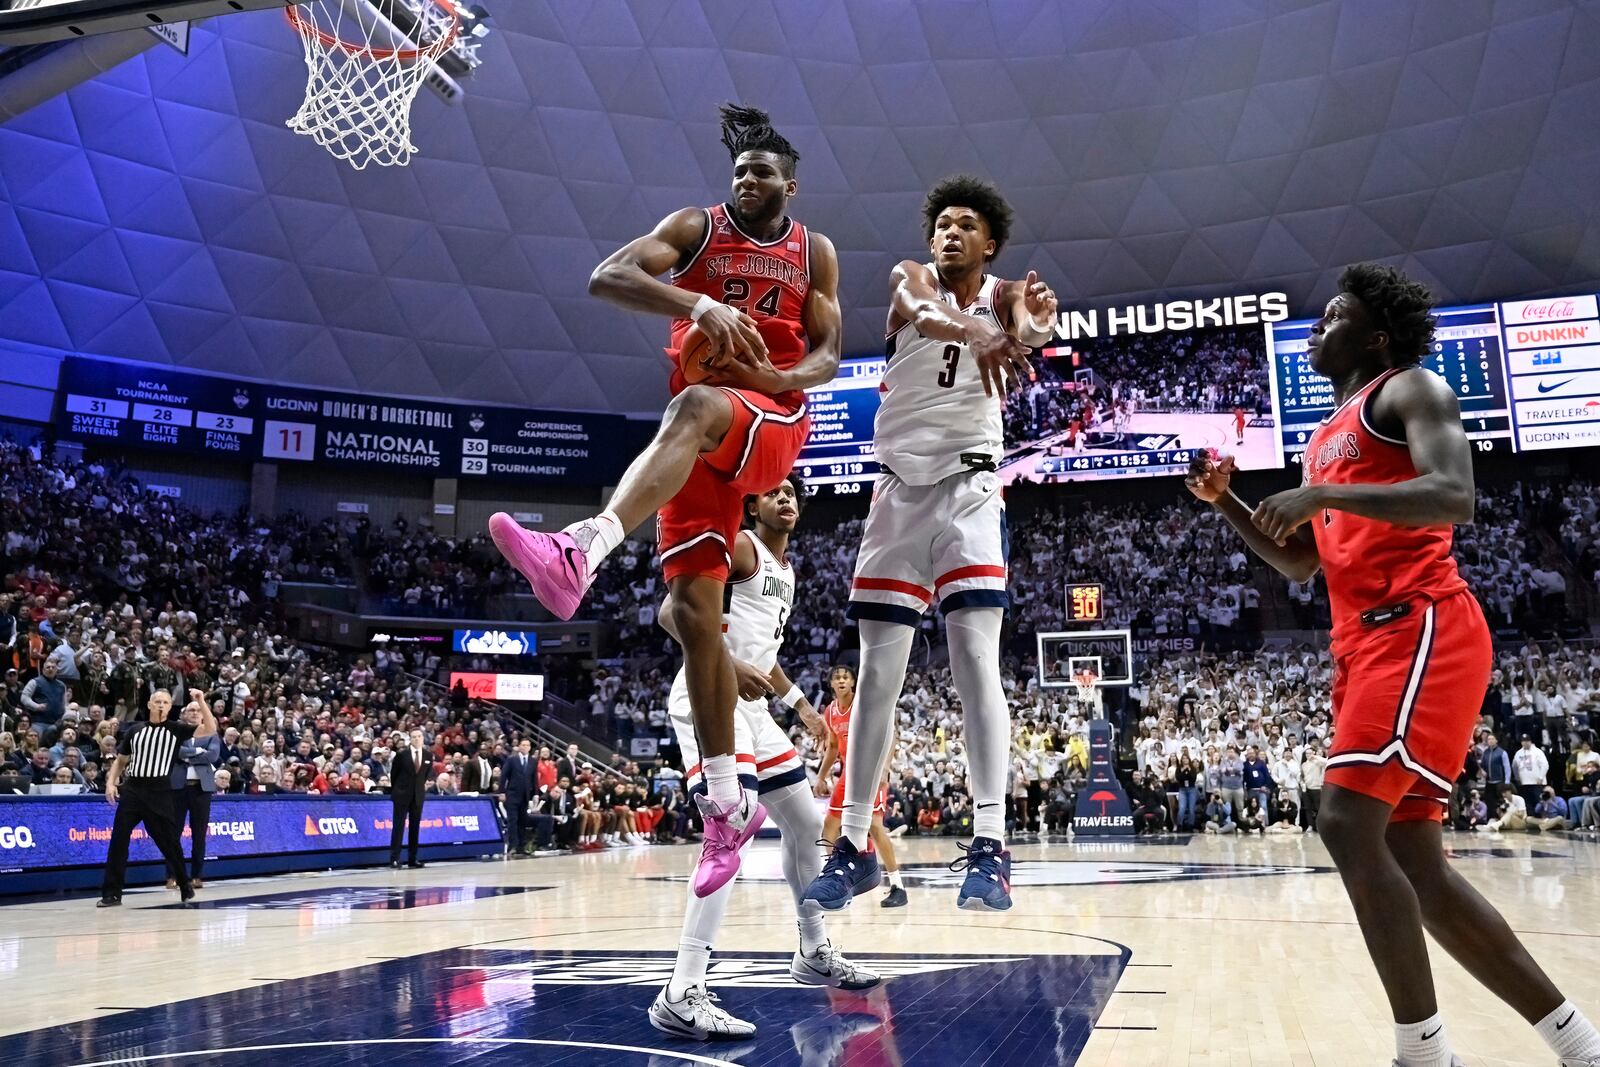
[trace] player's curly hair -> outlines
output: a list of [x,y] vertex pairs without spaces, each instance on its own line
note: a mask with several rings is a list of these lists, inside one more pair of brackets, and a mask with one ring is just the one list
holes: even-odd
[[940,213],[950,206],[967,207],[977,212],[985,221],[996,246],[995,255],[999,253],[1008,240],[1014,216],[1012,209],[994,185],[971,175],[957,175],[940,181],[928,194],[923,207],[924,234],[925,240],[931,242]]
[[1427,287],[1411,279],[1394,267],[1373,263],[1360,263],[1347,267],[1338,281],[1339,291],[1357,298],[1371,318],[1375,329],[1385,332],[1389,338],[1387,353],[1390,365],[1396,367],[1415,366],[1424,359],[1433,344],[1436,321],[1431,312],[1433,296]]
[[781,174],[786,178],[793,178],[800,156],[790,142],[774,130],[769,114],[759,109],[724,103],[719,109],[723,143],[730,152],[730,158],[736,161],[741,153],[753,151],[767,152],[779,157]]
[[841,662],[835,664],[828,669],[827,675],[830,680],[833,674],[840,671],[847,673],[850,677],[853,685],[857,680],[857,671],[846,663]]
[[[791,486],[795,495],[797,513],[803,514],[806,508],[807,498],[806,486],[798,471],[792,471],[785,479]],[[760,497],[758,494],[747,494],[743,499],[744,511],[744,525],[750,527],[754,525],[755,515],[755,508]]]

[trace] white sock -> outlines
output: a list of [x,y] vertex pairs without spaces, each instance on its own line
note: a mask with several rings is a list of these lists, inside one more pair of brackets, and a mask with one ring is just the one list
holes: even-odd
[[945,615],[952,679],[962,705],[974,807],[974,836],[994,839],[1004,845],[1005,821],[1004,793],[1006,782],[1011,726],[1008,704],[1002,687],[999,663],[999,644],[1004,615],[1001,608],[964,608]]
[[873,804],[890,748],[897,702],[902,690],[915,630],[907,625],[869,620],[859,621],[861,662],[858,687],[850,724],[845,769],[846,783],[840,831],[858,851],[865,851],[869,841]]
[[1535,1025],[1537,1031],[1559,1058],[1577,1060],[1600,1058],[1600,1033],[1592,1022],[1568,1000]]
[[888,883],[891,888],[903,888],[900,871],[898,870],[887,872],[887,877]]
[[823,911],[817,903],[802,900],[804,892],[821,872],[823,859],[815,843],[821,836],[822,821],[808,783],[800,782],[766,794],[759,799],[781,833],[782,869],[795,901],[802,953],[812,955],[827,939]]
[[738,875],[706,898],[695,897],[691,883],[674,971],[668,986],[668,997],[673,1000],[681,1000],[690,986],[705,983],[712,941],[717,935],[724,918],[728,902],[737,879]]
[[1431,1018],[1412,1024],[1396,1024],[1395,1029],[1398,1067],[1451,1067],[1452,1053],[1440,1014],[1436,1013]]
[[719,808],[726,810],[739,803],[741,790],[738,779],[737,760],[733,754],[703,757],[701,770],[707,785],[708,796]]
[[594,574],[603,560],[624,540],[626,533],[619,518],[608,508],[596,516],[568,526],[563,531],[571,536],[586,556],[590,575]]

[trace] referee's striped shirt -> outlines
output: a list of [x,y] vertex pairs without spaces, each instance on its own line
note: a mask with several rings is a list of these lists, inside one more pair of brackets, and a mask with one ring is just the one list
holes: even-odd
[[152,784],[158,782],[165,785],[176,760],[180,744],[194,735],[195,727],[184,723],[168,720],[158,724],[144,723],[135,724],[123,738],[118,751],[129,758],[125,774],[127,779]]

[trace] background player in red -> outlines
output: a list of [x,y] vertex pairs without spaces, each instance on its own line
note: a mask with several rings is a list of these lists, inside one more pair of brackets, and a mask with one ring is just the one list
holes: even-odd
[[1347,269],[1307,345],[1312,368],[1332,381],[1338,406],[1307,443],[1302,487],[1272,495],[1253,510],[1231,491],[1232,460],[1198,456],[1186,481],[1193,494],[1215,506],[1263,560],[1297,581],[1324,571],[1333,611],[1334,728],[1317,828],[1338,867],[1393,1011],[1400,1067],[1448,1067],[1454,1061],[1437,1006],[1424,929],[1472,975],[1534,1025],[1567,1067],[1600,1065],[1600,1035],[1531,958],[1498,911],[1446,864],[1440,826],[1452,782],[1462,767],[1489,677],[1491,644],[1487,625],[1451,554],[1452,524],[1472,522],[1475,498],[1471,453],[1452,388],[1419,364],[1431,349],[1434,327],[1428,290],[1391,268],[1364,263]]
[[1245,431],[1247,423],[1246,414],[1242,407],[1236,406],[1233,412],[1233,419],[1235,427],[1236,437],[1236,445],[1241,445],[1244,443]]
[[[835,698],[823,709],[821,735],[824,747],[818,770],[816,789],[818,796],[830,796],[830,802],[823,824],[821,839],[830,846],[839,836],[845,799],[844,762],[848,747],[849,724],[854,704],[856,677],[849,667],[841,665],[831,669],[829,684]],[[870,832],[871,841],[881,856],[890,887],[880,907],[901,907],[908,903],[891,838],[883,823],[887,802],[887,788],[882,784],[874,797]],[[830,790],[827,778],[837,762],[839,772]]]
[[789,218],[785,209],[796,192],[797,153],[760,110],[725,105],[721,110],[723,140],[733,160],[731,201],[708,208],[685,208],[668,216],[649,234],[628,243],[595,269],[589,291],[626,309],[671,317],[673,348],[695,322],[712,342],[707,364],[738,387],[689,386],[675,369],[671,382],[673,396],[654,440],[626,471],[607,509],[554,535],[524,530],[505,512],[492,516],[488,526],[498,548],[529,581],[541,603],[563,619],[572,617],[602,560],[634,529],[660,509],[658,544],[685,655],[688,686],[708,790],[706,831],[720,847],[705,853],[717,876],[701,881],[713,891],[737,871],[738,849],[759,824],[760,806],[739,787],[734,754],[735,673],[720,628],[729,554],[741,522],[744,494],[765,492],[788,476],[809,429],[802,390],[830,381],[838,368],[841,326],[837,292],[837,256],[830,241]]

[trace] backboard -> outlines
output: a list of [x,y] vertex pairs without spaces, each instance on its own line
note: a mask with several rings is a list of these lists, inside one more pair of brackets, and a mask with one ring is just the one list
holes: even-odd
[[285,6],[283,0],[163,0],[155,4],[147,0],[0,0],[0,46],[12,47],[72,39],[93,35]]
[[1041,633],[1037,635],[1041,687],[1068,688],[1077,685],[1075,675],[1087,666],[1097,675],[1096,687],[1124,687],[1131,684],[1133,664],[1130,630],[1124,629]]

